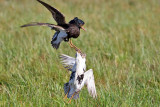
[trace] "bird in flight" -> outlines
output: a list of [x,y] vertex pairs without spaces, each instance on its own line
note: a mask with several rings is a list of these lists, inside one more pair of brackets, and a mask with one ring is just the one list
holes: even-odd
[[78,52],[76,54],[76,58],[71,57],[63,54],[61,55],[60,56],[61,61],[64,67],[68,69],[68,70],[72,72],[70,78],[69,82],[65,83],[64,85],[64,89],[65,95],[64,99],[68,98],[66,97],[70,98],[69,102],[67,103],[71,103],[71,100],[74,98],[75,99],[79,98],[79,93],[84,85],[87,85],[88,91],[90,95],[94,98],[96,98],[97,97],[95,84],[94,79],[93,70],[91,69],[90,68],[87,72],[86,69],[86,65],[85,63],[86,59],[86,55]]
[[57,23],[57,25],[48,23],[44,23],[34,22],[23,25],[20,27],[36,26],[47,26],[51,28],[51,29],[56,31],[54,35],[53,36],[51,43],[53,47],[53,48],[58,49],[60,45],[60,44],[63,40],[67,42],[69,41],[70,47],[75,49],[79,49],[75,51],[80,51],[80,49],[76,48],[76,46],[72,44],[71,38],[77,38],[80,34],[80,29],[86,30],[83,27],[84,23],[85,25],[84,21],[83,21],[77,17],[76,17],[70,21],[68,22],[70,23],[66,23],[65,18],[65,16],[59,11],[55,8],[44,2],[40,0],[36,0],[48,9],[51,13],[54,19]]

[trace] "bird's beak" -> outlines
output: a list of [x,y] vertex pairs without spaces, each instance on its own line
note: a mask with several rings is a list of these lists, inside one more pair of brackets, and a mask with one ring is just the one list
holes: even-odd
[[81,28],[85,31],[86,31],[82,25]]

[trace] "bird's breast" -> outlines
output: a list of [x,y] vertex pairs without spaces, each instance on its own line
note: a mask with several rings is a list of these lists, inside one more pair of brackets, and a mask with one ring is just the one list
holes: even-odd
[[80,34],[80,29],[76,26],[73,26],[69,27],[67,31],[68,31],[68,34],[69,38],[77,38]]

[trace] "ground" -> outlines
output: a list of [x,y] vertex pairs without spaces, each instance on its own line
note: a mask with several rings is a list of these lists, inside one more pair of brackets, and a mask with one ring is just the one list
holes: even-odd
[[156,106],[160,106],[160,65],[160,4],[159,0],[81,0],[43,0],[60,10],[66,17],[67,22],[74,18],[76,16],[85,21],[86,32],[81,29],[81,34],[78,39],[73,39],[73,43],[86,53],[87,57],[87,69],[93,69],[98,97],[94,99],[89,95],[85,86],[80,93],[80,98],[77,100],[73,100],[69,105],[67,104],[68,98],[65,102],[63,99],[64,95],[63,88],[64,83],[68,82],[70,74],[61,64],[58,56],[61,54],[66,54],[75,57],[75,51],[69,47],[68,43],[63,42],[58,50],[53,49],[50,43],[52,36],[55,32],[46,27],[36,27],[20,28],[20,26],[29,22],[36,22],[34,21],[43,22],[56,23],[52,18],[52,16],[47,9],[35,0],[0,0],[0,8],[1,6],[0,15],[0,106],[76,106],[74,105],[82,107],[87,106]]

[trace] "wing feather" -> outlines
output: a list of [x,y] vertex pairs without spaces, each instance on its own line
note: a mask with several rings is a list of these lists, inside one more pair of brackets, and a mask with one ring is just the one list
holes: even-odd
[[21,26],[22,27],[37,26],[47,26],[51,28],[52,29],[57,30],[55,31],[66,30],[60,26],[54,25],[55,24],[46,23],[32,22]]
[[61,25],[66,24],[65,20],[65,16],[59,11],[55,8],[44,2],[40,0],[36,0],[39,2],[43,5],[51,12],[53,17],[58,24],[59,25]]
[[71,71],[73,67],[75,64],[75,58],[69,56],[64,54],[62,54],[59,56],[62,63],[65,68]]
[[87,71],[84,73],[84,77],[85,81],[84,79],[85,83],[83,84],[87,85],[88,91],[90,95],[94,98],[97,97],[95,83],[94,79],[93,70],[91,69]]

